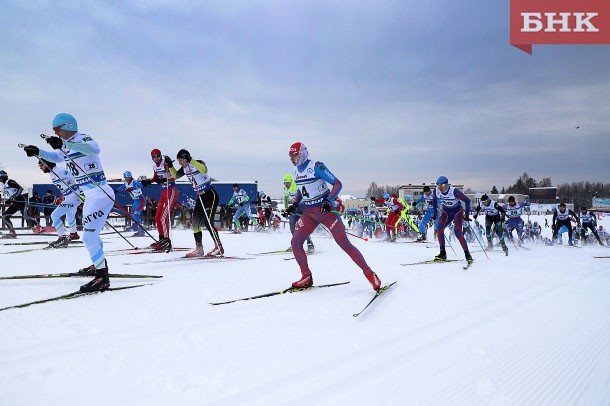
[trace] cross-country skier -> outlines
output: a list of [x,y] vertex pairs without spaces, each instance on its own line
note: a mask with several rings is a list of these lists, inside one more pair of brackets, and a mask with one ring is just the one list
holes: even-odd
[[596,217],[594,213],[590,211],[583,205],[580,212],[581,234],[582,239],[584,244],[586,244],[586,240],[585,238],[587,229],[590,229],[592,233],[595,237],[599,244],[603,246],[600,237],[597,232]]
[[125,171],[123,175],[124,180],[124,184],[117,189],[118,192],[124,191],[128,192],[132,199],[132,205],[131,216],[133,219],[132,229],[137,232],[132,236],[137,237],[141,237],[145,236],[145,232],[141,225],[141,218],[140,216],[146,208],[146,200],[142,190],[143,186],[141,183],[134,179],[132,173],[129,171]]
[[[286,174],[283,179],[284,193],[284,203],[285,211],[290,205],[295,203],[297,196],[297,186],[295,182],[292,174]],[[301,216],[303,211],[303,207],[299,206],[293,213],[289,215],[289,225],[291,233],[294,235],[295,225]],[[307,253],[314,253],[315,247],[312,240],[310,234],[307,238]],[[292,246],[286,251],[291,252],[292,250]]]
[[400,218],[402,212],[406,207],[400,202],[395,194],[391,195],[386,191],[384,191],[383,196],[385,205],[388,209],[389,213],[385,223],[386,227],[386,233],[387,235],[386,240],[392,242],[396,242],[396,224]]
[[521,216],[524,208],[529,206],[529,199],[522,203],[517,204],[514,196],[509,196],[508,200],[508,204],[504,205],[503,209],[504,208],[508,217],[506,228],[510,239],[512,240],[512,231],[516,229],[518,237],[518,244],[521,245],[522,241],[524,222]]
[[80,287],[81,291],[104,291],[110,286],[108,267],[103,248],[103,244],[99,234],[103,227],[114,202],[114,192],[107,183],[103,168],[99,157],[100,149],[97,143],[88,135],[78,132],[77,121],[71,114],[61,113],[54,117],[52,126],[56,136],[48,137],[47,142],[53,149],[53,151],[44,151],[35,146],[31,145],[24,148],[29,156],[38,156],[48,161],[59,163],[65,161],[67,169],[73,174],[76,183],[81,189],[85,196],[85,202],[83,208],[83,221],[84,229],[82,239],[89,252],[93,265],[78,272],[85,274],[95,274],[95,279]]
[[541,237],[541,233],[542,229],[540,225],[539,225],[537,221],[534,221],[532,226],[530,230],[531,232],[532,239],[536,240],[536,241],[540,239]]
[[485,212],[485,228],[488,245],[487,250],[493,250],[493,233],[495,232],[499,238],[502,249],[507,256],[508,254],[508,248],[506,245],[504,238],[504,225],[506,210],[496,202],[490,199],[486,193],[481,197],[481,201],[475,210],[474,218],[476,219],[482,210]]
[[238,184],[233,184],[233,195],[228,204],[230,207],[234,204],[238,205],[233,217],[233,221],[235,225],[235,233],[239,233],[241,228],[239,219],[244,213],[251,222],[252,218],[250,203],[250,197],[244,189],[240,188]]
[[185,149],[181,149],[177,155],[178,162],[181,167],[176,171],[173,166],[169,169],[176,180],[186,175],[191,183],[198,197],[196,201],[193,213],[193,231],[196,244],[195,250],[185,256],[188,257],[200,257],[204,255],[201,226],[205,226],[209,233],[215,245],[213,249],[204,256],[221,256],[223,256],[224,250],[219,235],[213,223],[218,203],[218,194],[212,186],[208,169],[204,161],[193,159],[190,153]]
[[371,208],[369,211],[369,207],[364,207],[362,215],[362,219],[363,235],[367,235],[371,238],[373,237],[374,229],[374,223],[376,219],[376,214]]
[[[440,247],[440,251],[434,260],[443,261],[447,259],[446,255],[445,244],[444,230],[449,224],[454,223],[454,233],[463,248],[466,260],[469,264],[473,263],[473,259],[471,255],[463,234],[462,225],[463,221],[470,221],[469,215],[471,206],[471,200],[461,191],[448,183],[448,179],[444,176],[440,176],[437,180],[435,189],[433,193],[432,205],[433,209],[432,220],[436,221],[436,213],[438,213],[439,203],[443,205],[441,214],[438,222],[437,237]],[[465,205],[465,211],[462,205],[463,201]]]
[[417,241],[426,241],[427,237],[427,225],[433,216],[434,211],[432,203],[433,199],[433,194],[429,186],[424,186],[422,195],[415,203],[415,205],[423,203],[423,209],[426,211],[422,220],[419,225],[419,230],[421,234]]
[[169,250],[173,247],[170,237],[171,221],[171,211],[176,203],[178,196],[178,192],[175,180],[169,169],[173,166],[171,158],[167,155],[163,156],[160,150],[156,148],[151,151],[151,158],[153,162],[153,175],[152,179],[142,179],[142,186],[147,186],[154,182],[162,185],[163,190],[157,206],[155,217],[155,221],[159,235],[159,240],[149,247],[155,250]]
[[[294,203],[289,206],[287,211],[292,215],[300,205],[304,207],[301,218],[297,221],[291,243],[292,249],[296,260],[301,270],[302,278],[291,285],[296,288],[302,288],[312,286],[313,282],[312,274],[308,266],[307,257],[303,248],[303,243],[319,224],[325,225],[337,243],[352,259],[362,270],[368,280],[376,291],[382,286],[379,278],[371,269],[358,249],[352,245],[347,236],[344,224],[336,213],[332,213],[333,209],[332,201],[338,196],[342,188],[342,184],[322,162],[309,160],[307,147],[299,141],[290,146],[289,156],[294,168],[293,176],[297,186],[297,196]],[[327,183],[332,184],[332,190],[329,190]]]
[[571,247],[573,244],[573,239],[571,222],[570,215],[574,219],[579,223],[580,222],[577,215],[571,210],[567,209],[566,204],[562,202],[559,206],[559,208],[554,210],[552,221],[552,227],[553,232],[552,241],[554,242],[558,239],[558,234],[562,226],[564,226],[567,228],[568,238],[568,243]]
[[[58,239],[50,243],[48,247],[59,248],[68,246],[71,241],[81,238],[77,233],[75,215],[78,207],[81,203],[79,196],[82,192],[75,182],[71,172],[61,167],[57,167],[56,163],[39,158],[38,165],[41,171],[50,175],[52,182],[60,192],[63,200],[51,213],[52,224],[58,235]],[[69,234],[66,233],[66,228],[62,219],[65,216]]]
[[16,238],[17,236],[16,232],[10,219],[17,211],[19,211],[28,224],[34,227],[34,233],[39,234],[41,230],[39,223],[32,217],[28,216],[28,202],[27,195],[23,193],[24,191],[22,187],[14,180],[9,178],[7,172],[3,170],[0,170],[0,185],[2,188],[3,199],[6,207],[7,207],[2,217],[3,220],[8,227],[9,233],[2,238]]

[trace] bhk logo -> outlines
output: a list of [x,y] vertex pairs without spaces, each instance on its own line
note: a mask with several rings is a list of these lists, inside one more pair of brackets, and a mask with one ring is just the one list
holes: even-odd
[[510,41],[512,45],[532,55],[532,44],[610,44],[610,0],[510,0]]

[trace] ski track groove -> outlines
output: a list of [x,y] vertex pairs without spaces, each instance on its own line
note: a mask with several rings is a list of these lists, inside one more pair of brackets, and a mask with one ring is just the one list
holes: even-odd
[[[538,385],[533,388],[527,385],[529,379],[536,375],[533,371],[541,372],[549,367],[544,364],[535,364],[539,361],[550,358],[558,351],[557,347],[541,345],[548,340],[548,336],[540,335],[524,349],[518,344],[509,346],[515,350],[503,351],[502,357],[495,359],[493,363],[476,372],[474,376],[459,380],[432,398],[427,404],[435,405],[442,404],[473,404],[476,391],[472,383],[489,376],[503,376],[507,371],[513,375],[501,380],[503,387],[508,389],[501,393],[509,392],[517,394],[511,399],[510,404],[536,405],[541,404],[577,404],[579,397],[576,393],[570,397],[566,392],[573,387],[572,393],[577,392],[578,386],[583,387],[582,392],[587,386],[587,379],[593,372],[593,368],[586,368],[592,364],[592,360],[602,351],[606,335],[610,329],[610,319],[606,317],[601,327],[593,320],[581,324],[575,333],[558,342],[563,350],[571,348],[579,348],[579,350],[572,352],[569,359],[562,360],[563,364],[553,370],[562,371],[570,376],[564,377],[553,375],[546,375],[546,381],[538,381]],[[583,341],[590,342],[591,337],[595,345],[586,348],[577,344]],[[547,396],[551,393],[555,395],[554,400],[533,398],[532,396]],[[495,404],[486,399],[480,399],[476,404],[486,405]],[[550,392],[544,391],[552,384],[560,387]],[[513,365],[522,365],[524,360],[529,360],[521,368],[515,369]],[[589,337],[580,337],[584,332],[591,332]],[[545,353],[540,353],[539,348],[545,348]],[[506,337],[503,341],[508,342],[512,338]],[[526,374],[522,374],[518,371],[530,371]],[[597,309],[591,304],[592,310]],[[562,293],[558,291],[552,293],[557,294]],[[582,369],[582,374],[576,373]],[[548,321],[545,326],[553,322]]]
[[[450,341],[472,334],[505,315],[513,313],[533,302],[573,285],[574,280],[568,279],[558,283],[554,281],[545,281],[526,291],[518,293],[500,303],[496,302],[491,306],[481,306],[477,311],[478,318],[469,313],[467,323],[454,326],[444,330],[440,326],[445,321],[440,321],[417,333],[416,336],[429,335],[440,329],[440,334],[430,340],[419,340],[427,343],[416,347],[406,348],[404,335],[386,341],[386,345],[376,343],[375,347],[384,349],[375,351],[365,348],[360,351],[368,355],[355,360],[350,353],[314,366],[309,367],[277,380],[248,389],[236,395],[217,400],[218,404],[239,404],[246,399],[257,399],[263,403],[281,398],[289,403],[302,401],[315,394],[295,390],[289,383],[297,381],[299,386],[310,386],[316,388],[316,393],[324,393],[328,396],[337,395],[332,388],[339,384],[347,385],[365,374],[369,368],[377,372],[366,381],[370,385],[373,381],[383,386],[383,376],[408,367],[409,362],[422,356],[422,353],[432,350]],[[327,402],[332,405],[332,399],[318,396],[310,400],[317,404]],[[601,272],[593,270],[578,276],[577,280],[587,279]],[[456,324],[460,322],[460,318],[453,315],[451,323]],[[325,381],[324,385],[316,385],[309,381]],[[320,370],[327,371],[322,375],[315,376],[315,372]],[[341,368],[329,368],[330,365],[341,365]],[[288,385],[289,389],[277,389]],[[357,365],[363,363],[368,366],[364,367]],[[349,371],[346,375],[341,369]],[[376,373],[383,369],[384,373]],[[452,402],[444,404],[458,404]],[[413,338],[409,336],[406,341]]]

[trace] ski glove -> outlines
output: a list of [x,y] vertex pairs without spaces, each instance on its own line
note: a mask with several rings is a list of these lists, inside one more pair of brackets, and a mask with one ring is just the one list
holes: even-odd
[[320,208],[320,213],[325,215],[332,211],[333,208],[331,202],[328,200],[324,200]]
[[288,206],[286,210],[286,213],[289,215],[294,214],[297,208],[298,207],[294,204],[292,204]]
[[59,149],[63,147],[63,141],[60,137],[54,136],[47,138],[46,141],[53,149]]
[[152,181],[149,179],[142,179],[140,180],[139,180],[141,184],[145,187],[151,185]]
[[470,217],[469,213],[466,213],[464,216],[464,221],[468,222],[470,221]]
[[245,202],[242,202],[238,204],[240,205],[238,206],[243,207],[246,203]]
[[27,156],[30,157],[37,156],[39,153],[39,148],[33,145],[29,145],[25,147],[24,148],[24,152],[25,150]]
[[173,168],[173,162],[172,160],[169,156],[165,155],[164,157],[164,161],[167,166],[171,168],[172,166]]

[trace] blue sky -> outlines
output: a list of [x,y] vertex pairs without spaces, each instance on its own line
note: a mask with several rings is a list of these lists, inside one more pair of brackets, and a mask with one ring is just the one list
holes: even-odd
[[0,124],[0,166],[24,185],[48,180],[15,145],[21,143],[41,144],[37,134],[51,132],[51,119],[58,112],[75,114],[81,131],[93,136],[102,148],[102,160],[108,177],[119,177],[126,170],[152,176],[149,151],[154,147],[173,157],[183,147],[208,164],[212,176],[220,180],[258,180],[262,190],[279,197],[283,175],[292,169],[287,153],[293,141],[305,142],[313,159],[323,161],[344,182],[344,193],[363,195],[372,180],[381,185],[432,182],[440,175],[480,191],[512,184],[523,171],[538,179],[550,176],[554,183],[582,180],[610,182],[607,159],[610,151],[610,54],[608,46],[534,46],[533,57],[509,45],[509,1],[448,1],[233,1],[217,2],[170,0],[119,2],[18,0],[0,2],[0,106],[4,116]]

